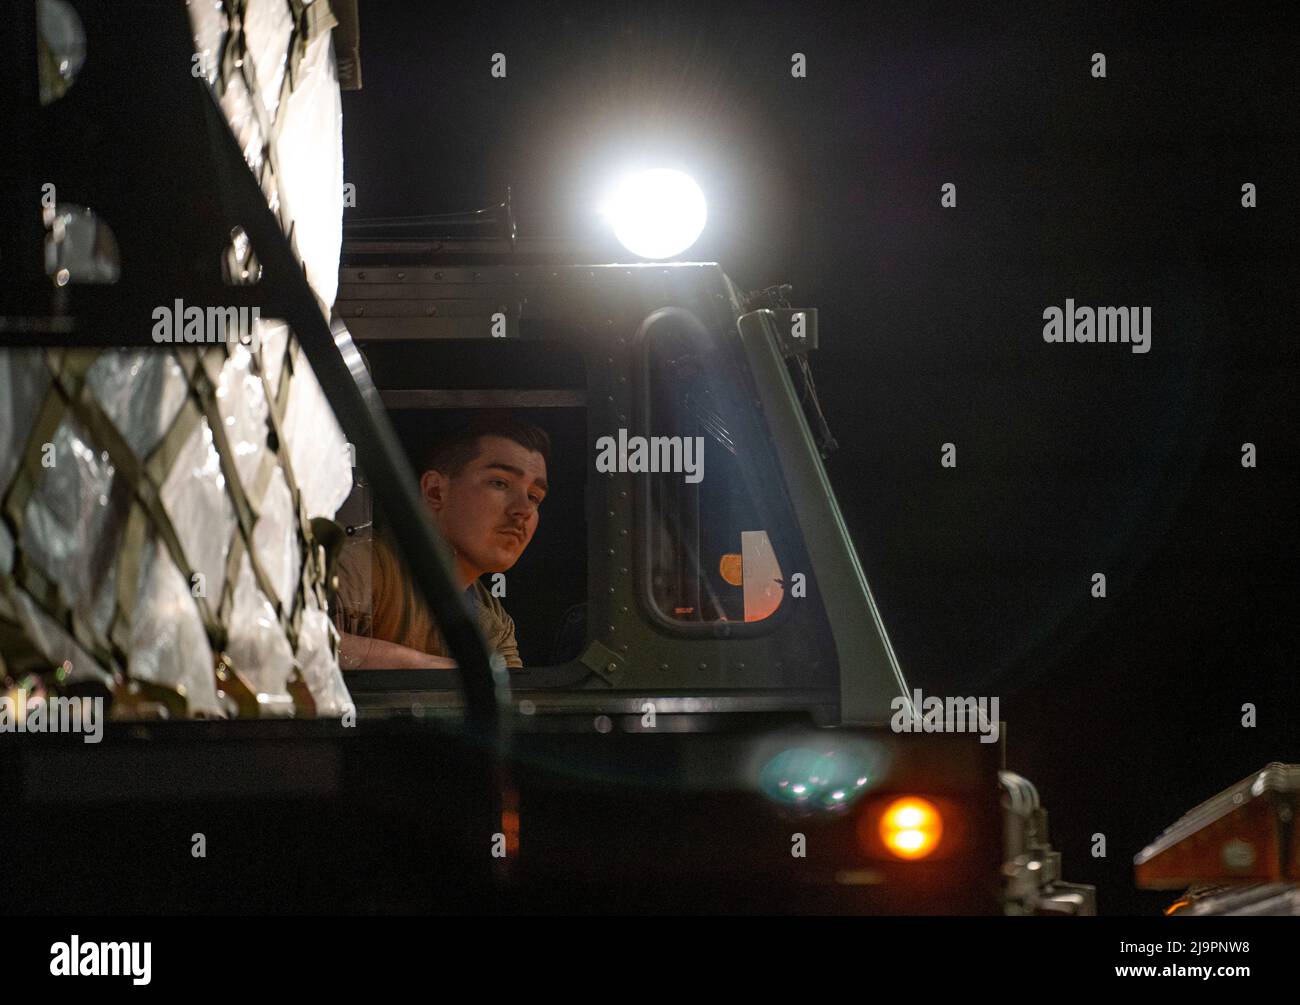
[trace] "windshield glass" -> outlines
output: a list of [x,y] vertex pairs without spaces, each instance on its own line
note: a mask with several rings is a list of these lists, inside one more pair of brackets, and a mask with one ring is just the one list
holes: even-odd
[[770,445],[761,431],[743,373],[722,341],[693,336],[684,325],[672,324],[654,329],[645,340],[642,363],[644,387],[642,421],[651,470],[646,476],[646,601],[662,620],[681,630],[723,622],[754,626],[774,618],[786,601],[787,586],[783,570],[789,560],[778,540],[789,540],[788,525],[774,499],[782,494],[770,457]]

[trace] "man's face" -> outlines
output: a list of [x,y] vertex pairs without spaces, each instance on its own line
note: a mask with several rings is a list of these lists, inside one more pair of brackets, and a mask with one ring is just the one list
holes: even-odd
[[490,435],[478,438],[479,454],[458,473],[450,478],[437,471],[426,471],[421,481],[422,496],[446,539],[453,545],[464,568],[475,577],[486,572],[505,572],[517,562],[535,533],[539,517],[538,508],[547,491],[545,462],[540,454],[503,437]]

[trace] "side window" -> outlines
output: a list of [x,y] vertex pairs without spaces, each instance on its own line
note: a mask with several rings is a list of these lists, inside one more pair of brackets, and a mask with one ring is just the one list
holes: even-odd
[[[541,429],[549,436],[548,488],[532,538],[511,563],[483,570],[478,582],[511,620],[519,659],[530,668],[569,663],[587,647],[587,559],[586,488],[587,382],[584,356],[560,332],[531,324],[527,339],[376,339],[365,343],[367,360],[392,424],[417,478],[426,470],[432,447],[479,418],[506,418]],[[418,620],[405,620],[407,598],[418,593],[403,556],[389,547],[392,558],[373,563],[371,538],[393,544],[393,528],[382,498],[370,496],[364,471],[357,466],[357,487],[337,519],[348,532],[337,574],[339,589],[332,612],[340,629],[424,651]],[[478,522],[457,521],[460,533],[475,533]],[[503,633],[499,618],[482,627]]]
[[768,621],[781,609],[786,595],[782,557],[774,543],[784,537],[774,531],[772,508],[763,502],[784,491],[775,477],[770,445],[757,431],[761,428],[744,389],[744,375],[721,346],[706,345],[670,328],[649,333],[642,358],[641,432],[647,454],[642,545],[646,574],[641,581],[645,600],[664,622],[683,629],[722,622],[746,624]]

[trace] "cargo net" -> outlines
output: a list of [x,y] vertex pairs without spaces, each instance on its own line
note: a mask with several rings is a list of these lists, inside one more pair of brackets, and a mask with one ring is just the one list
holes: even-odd
[[[138,350],[0,350],[0,682],[6,690],[110,693],[114,716],[340,715],[353,707],[337,665],[337,633],[327,617],[325,531],[353,484],[350,450],[300,348],[285,323],[257,317],[247,346],[237,342]],[[255,176],[298,256],[324,310],[336,291],[342,200],[341,108],[329,30],[335,24],[327,4],[279,0],[188,4],[196,57]],[[258,283],[261,266],[238,227],[220,266],[232,286]],[[66,228],[47,251],[73,282],[98,279],[77,253],[78,229]]]
[[334,513],[351,485],[344,441],[317,383],[284,324],[261,322],[259,353],[239,343],[176,350],[8,350],[0,353],[0,665],[8,687],[109,690],[117,715],[250,716],[270,714],[339,714],[351,703],[338,671],[335,635],[326,612],[324,546],[317,543],[307,513]]

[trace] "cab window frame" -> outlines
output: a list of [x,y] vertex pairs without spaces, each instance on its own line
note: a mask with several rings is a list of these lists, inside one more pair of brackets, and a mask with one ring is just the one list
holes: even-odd
[[[794,599],[789,592],[789,577],[807,563],[802,536],[760,408],[737,415],[735,429],[743,443],[757,446],[742,468],[747,479],[746,491],[765,484],[771,487],[767,492],[749,492],[764,531],[780,563],[785,584],[781,601],[771,615],[756,621],[685,621],[664,612],[656,601],[653,581],[656,522],[650,475],[638,478],[635,490],[635,592],[645,614],[658,629],[682,638],[755,638],[778,632],[793,616]],[[683,328],[705,354],[714,354],[745,384],[738,397],[755,403],[759,397],[740,352],[739,343],[726,332],[712,334],[693,312],[676,307],[656,310],[642,322],[633,344],[634,393],[631,435],[655,436],[652,402],[651,340],[661,334],[664,324]]]

